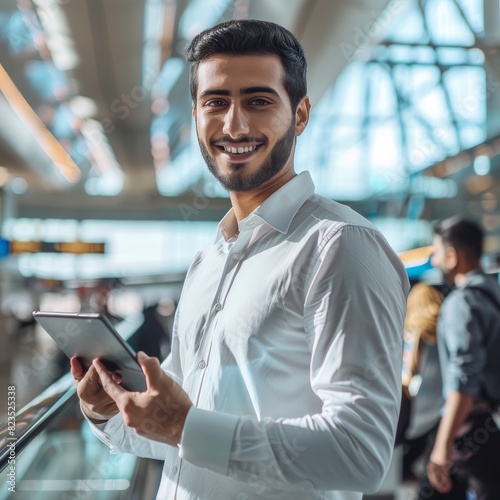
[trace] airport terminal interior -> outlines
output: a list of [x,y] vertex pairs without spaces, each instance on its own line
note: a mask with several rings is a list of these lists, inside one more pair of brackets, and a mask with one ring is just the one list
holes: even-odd
[[[497,275],[500,245],[500,0],[0,0],[0,401],[2,464],[7,457],[7,388],[15,387],[18,441],[16,494],[4,489],[6,470],[2,472],[0,499],[154,499],[162,464],[128,455],[110,455],[82,421],[67,358],[32,317],[33,310],[104,313],[134,348],[163,359],[169,352],[173,319],[186,271],[196,253],[215,238],[218,224],[230,207],[228,195],[209,172],[200,153],[192,116],[185,48],[195,35],[219,22],[238,17],[273,21],[290,29],[303,45],[308,62],[308,93],[313,104],[309,124],[297,143],[295,171],[310,171],[318,193],[351,207],[376,225],[402,259],[411,280],[439,284],[440,276],[430,263],[434,222],[459,213],[479,221],[485,230],[484,270]],[[402,476],[398,449],[381,491],[365,498],[412,500],[416,482]]]

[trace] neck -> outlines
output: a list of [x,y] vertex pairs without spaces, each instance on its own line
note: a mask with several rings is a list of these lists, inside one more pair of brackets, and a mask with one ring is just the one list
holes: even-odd
[[292,165],[292,167],[283,169],[267,182],[251,190],[239,192],[232,191],[229,193],[235,216],[238,222],[244,219],[276,191],[289,181],[296,175]]
[[467,280],[467,276],[469,272],[481,270],[479,264],[476,265],[473,265],[468,267],[465,269],[458,272],[457,273],[454,277],[453,281],[456,286],[460,286],[464,285]]

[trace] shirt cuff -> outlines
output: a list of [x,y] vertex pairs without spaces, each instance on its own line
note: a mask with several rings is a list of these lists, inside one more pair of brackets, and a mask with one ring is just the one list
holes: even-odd
[[179,457],[200,468],[208,469],[219,474],[227,475],[233,437],[240,417],[238,416],[204,410],[193,407],[188,412],[181,439]]
[[120,413],[112,417],[106,422],[97,424],[92,422],[82,410],[83,417],[87,420],[91,430],[97,438],[104,442],[113,452],[114,448],[110,435],[118,429],[121,425],[121,417]]

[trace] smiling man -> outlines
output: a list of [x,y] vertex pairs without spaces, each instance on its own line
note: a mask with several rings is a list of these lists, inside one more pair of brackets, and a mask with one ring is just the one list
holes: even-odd
[[311,105],[306,94],[306,62],[301,45],[289,31],[272,23],[248,20],[223,23],[198,35],[188,48],[193,112],[200,148],[210,171],[229,192],[232,208],[220,223],[215,242],[197,254],[188,272],[176,316],[171,355],[162,363],[139,352],[138,359],[146,375],[148,388],[144,393],[129,393],[113,380],[98,360],[85,374],[74,358],[71,363],[83,412],[92,423],[93,431],[115,452],[126,452],[165,461],[158,499],[318,499],[355,500],[379,487],[390,462],[399,407],[402,337],[408,283],[404,267],[376,228],[349,208],[316,195],[309,172],[295,173],[294,162],[295,143],[307,125]]
[[256,190],[278,176],[281,184],[293,178],[293,155],[296,136],[301,134],[307,122],[310,105],[308,99],[304,97],[294,111],[283,83],[284,71],[278,55],[251,55],[237,56],[213,55],[198,66],[196,98],[193,113],[196,122],[200,149],[210,171],[229,192],[239,193],[234,198],[241,197],[241,193]]

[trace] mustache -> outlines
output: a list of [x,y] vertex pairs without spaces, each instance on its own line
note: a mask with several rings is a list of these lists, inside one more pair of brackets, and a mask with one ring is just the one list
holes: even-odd
[[230,137],[225,136],[214,140],[210,141],[211,144],[220,143],[263,143],[267,140],[261,137],[246,137],[236,140],[230,138]]

